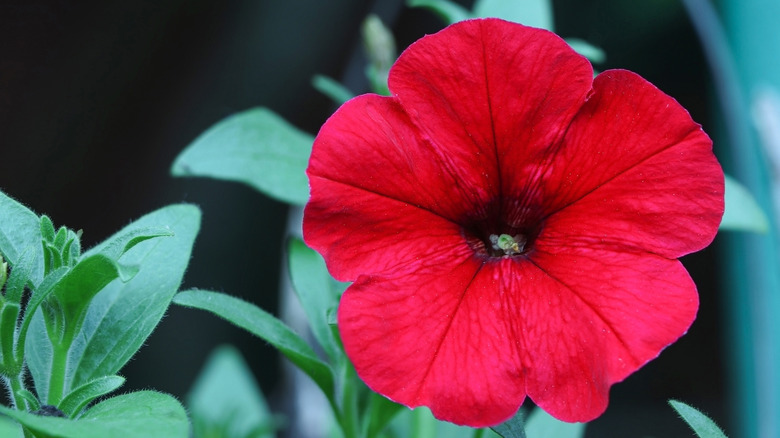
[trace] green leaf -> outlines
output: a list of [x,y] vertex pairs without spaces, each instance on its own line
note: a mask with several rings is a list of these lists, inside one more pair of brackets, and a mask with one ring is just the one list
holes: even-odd
[[571,48],[581,55],[584,56],[594,63],[603,63],[606,59],[606,53],[602,49],[591,44],[584,40],[573,38],[568,38],[565,40]]
[[329,77],[322,75],[315,75],[312,79],[312,85],[315,89],[331,99],[335,104],[340,105],[354,97],[354,94],[340,83]]
[[669,400],[669,403],[700,438],[726,438],[725,434],[715,423],[715,422],[699,411],[684,403],[673,400]]
[[21,368],[21,364],[16,362],[16,357],[14,351],[15,336],[20,308],[20,304],[16,302],[3,302],[0,306],[0,358],[2,358],[2,366],[0,369],[3,373],[16,374]]
[[297,238],[292,238],[289,243],[289,261],[290,273],[294,289],[305,312],[312,332],[323,349],[332,360],[341,360],[344,356],[339,342],[335,337],[328,323],[328,310],[337,305],[339,297],[333,287],[333,280],[328,272],[324,261],[321,256],[311,249],[307,247],[303,241]]
[[[166,229],[173,233],[172,237],[147,240],[136,244],[122,256],[123,263],[137,266],[138,272],[129,282],[123,282],[117,279],[109,283],[92,299],[80,331],[77,335],[69,353],[65,390],[66,394],[72,389],[100,377],[115,375],[137,351],[159,322],[180,285],[189,260],[192,247],[200,225],[200,212],[197,207],[182,204],[169,206],[151,213],[132,223],[87,253],[84,257],[102,257],[101,252],[127,236],[137,234],[132,230]],[[51,364],[51,348],[40,312],[34,318],[27,336],[26,353],[30,370],[42,399],[47,399],[48,375]]]
[[82,259],[55,285],[51,293],[56,296],[62,308],[66,321],[74,322],[91,302],[92,298],[108,284],[119,276],[119,272],[116,263],[104,255],[92,255]]
[[319,359],[309,345],[287,326],[275,317],[256,306],[243,300],[220,293],[202,290],[190,290],[178,293],[174,299],[174,303],[187,307],[196,308],[209,311],[244,329],[268,342],[276,348],[305,373],[310,376],[321,389],[329,400],[333,401],[334,391],[333,373],[330,367]]
[[24,389],[16,391],[16,395],[23,399],[27,404],[29,410],[34,411],[40,409],[40,402],[34,394],[28,390]]
[[72,391],[62,400],[58,406],[59,409],[71,418],[75,417],[85,407],[96,398],[107,394],[117,389],[123,385],[125,380],[122,376],[107,376],[98,378],[84,384]]
[[[522,410],[518,410],[518,412],[510,419],[503,423],[491,428],[492,430],[503,438],[526,438],[525,426],[524,421],[524,416]],[[536,438],[533,434],[531,438]]]
[[118,261],[122,255],[141,242],[158,237],[169,237],[174,235],[172,231],[168,228],[160,227],[143,227],[141,228],[131,228],[123,230],[97,246],[91,249],[84,254],[85,257],[95,254],[101,254],[113,260]]
[[366,419],[366,424],[367,432],[363,435],[369,437],[379,436],[379,434],[404,406],[396,403],[375,392],[370,391],[369,395]]
[[472,18],[474,17],[470,12],[458,4],[447,0],[407,0],[407,6],[412,7],[422,7],[428,9],[440,17],[446,24],[450,24]]
[[222,346],[214,351],[195,382],[187,398],[187,406],[196,429],[194,436],[206,436],[198,433],[198,428],[203,426],[221,431],[223,436],[242,438],[250,438],[273,437],[276,425],[265,400],[250,370],[238,351],[231,346]]
[[36,214],[0,191],[0,241],[0,252],[11,266],[15,266],[24,251],[28,248],[35,248],[35,259],[37,263],[31,271],[30,280],[37,285],[43,278],[43,253],[40,219]]
[[746,188],[731,177],[727,175],[725,177],[725,210],[722,221],[720,225],[720,230],[746,231],[751,232],[764,233],[768,232],[769,224],[768,218],[755,199]]
[[456,425],[452,423],[438,420],[434,417],[429,409],[423,406],[412,410],[408,409],[402,409],[393,419],[388,426],[387,435],[397,437],[436,437],[459,438],[471,438],[474,434],[475,429],[469,427]]
[[55,230],[54,225],[50,218],[46,215],[42,215],[40,218],[40,224],[41,234],[43,241],[49,242],[53,242],[55,238]]
[[253,108],[224,119],[204,132],[178,156],[173,165],[171,173],[175,176],[201,176],[245,183],[265,194],[279,200],[302,206],[308,199],[308,181],[305,173],[313,141],[312,136],[297,129],[273,112],[264,108]]
[[525,431],[528,437],[535,438],[580,438],[584,436],[586,423],[569,423],[558,420],[551,416],[540,408],[536,408],[531,413],[525,423]]
[[[42,314],[37,311],[39,307],[52,292],[54,288],[69,270],[69,268],[61,267],[49,273],[34,291],[26,306],[18,338],[17,353],[17,361],[21,361],[23,352],[28,366],[35,378],[35,370],[41,370],[40,376],[45,379],[35,383],[40,386],[48,387],[48,376],[52,349],[48,334],[43,321]],[[29,341],[28,334],[34,320],[38,320],[38,329],[33,331],[33,337],[37,338],[35,344],[36,348],[26,350],[25,345]]]
[[5,296],[8,300],[16,303],[20,303],[24,292],[25,287],[28,283],[32,283],[31,278],[33,272],[41,260],[35,258],[40,254],[38,250],[41,246],[40,244],[33,247],[28,247],[21,255],[13,266],[11,273],[8,277],[5,290]]
[[41,416],[0,406],[0,413],[12,418],[32,431],[37,438],[102,438],[111,437],[134,438],[188,438],[189,426],[186,413],[183,407],[171,396],[151,391],[140,391],[108,399],[96,405],[77,420],[46,416]]
[[554,30],[551,0],[525,0],[521,1],[493,0],[476,0],[474,7],[474,14],[478,17],[494,17],[552,31]]
[[0,437],[7,438],[23,438],[23,432],[20,424],[7,417],[0,416]]

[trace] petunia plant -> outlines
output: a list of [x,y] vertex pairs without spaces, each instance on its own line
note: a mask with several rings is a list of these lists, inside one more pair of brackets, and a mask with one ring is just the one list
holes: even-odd
[[[312,85],[339,105],[315,136],[301,131],[267,108],[253,108],[223,120],[197,138],[172,164],[173,175],[210,177],[242,182],[292,207],[297,214],[284,248],[289,279],[309,326],[303,335],[259,306],[224,293],[198,289],[179,291],[200,222],[200,211],[192,205],[172,205],[148,214],[87,251],[81,251],[82,232],[59,226],[0,192],[0,370],[11,404],[0,408],[0,437],[273,437],[286,420],[272,414],[240,354],[228,345],[215,350],[183,404],[171,396],[150,390],[113,395],[125,382],[120,370],[139,349],[171,304],[212,312],[270,343],[315,384],[333,413],[329,434],[344,437],[580,437],[586,424],[608,409],[610,388],[636,372],[687,332],[697,316],[698,290],[679,258],[709,246],[719,229],[762,231],[769,223],[745,189],[723,173],[708,136],[677,101],[635,73],[625,70],[593,71],[605,53],[584,41],[562,39],[553,32],[549,1],[512,2],[479,0],[471,11],[445,0],[410,0],[409,6],[426,7],[448,24],[438,32],[421,38],[397,55],[393,35],[376,16],[368,16],[362,31],[368,60],[365,72],[373,93],[358,95],[331,78],[316,76]],[[700,437],[725,437],[713,421],[683,402],[669,403]]]
[[[409,5],[430,7],[452,25],[409,46],[386,72],[379,61],[395,48],[373,16],[363,29],[371,63],[366,72],[376,93],[356,96],[330,78],[316,77],[313,85],[342,105],[312,138],[266,109],[253,109],[224,120],[196,140],[175,160],[173,174],[208,176],[244,182],[277,199],[304,206],[301,240],[292,237],[288,250],[292,282],[322,355],[274,317],[250,304],[217,292],[194,290],[178,294],[175,303],[214,312],[270,342],[319,385],[330,405],[343,436],[436,436],[427,415],[473,429],[476,435],[526,436],[524,431],[560,427],[562,436],[576,436],[607,408],[609,389],[654,358],[689,329],[699,308],[696,287],[678,258],[708,246],[720,227],[760,231],[767,223],[749,196],[734,180],[725,178],[707,136],[679,103],[633,72],[611,69],[595,75],[590,62],[604,59],[601,50],[580,41],[567,42],[547,30],[485,16],[501,16],[522,22],[522,11],[506,2],[479,1],[473,13],[447,1],[413,1]],[[530,2],[538,5],[530,22],[549,29],[552,23],[547,2]],[[671,404],[687,420],[699,413],[678,401]],[[523,403],[528,397],[537,407],[524,427]],[[724,194],[746,208],[724,210]],[[471,429],[447,429],[447,436],[469,436]],[[308,185],[299,182],[305,167]],[[716,436],[694,427],[701,436]]]

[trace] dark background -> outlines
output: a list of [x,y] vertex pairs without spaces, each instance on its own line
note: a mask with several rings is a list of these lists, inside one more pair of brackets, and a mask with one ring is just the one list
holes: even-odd
[[[401,49],[424,34],[440,30],[444,25],[428,11],[405,8],[401,1],[227,1],[185,0],[116,2],[63,0],[0,0],[0,189],[61,225],[84,230],[83,245],[89,248],[139,216],[170,203],[191,202],[203,209],[203,223],[183,287],[202,287],[225,291],[276,312],[287,207],[238,184],[200,179],[174,179],[167,173],[176,155],[201,132],[228,115],[257,105],[268,106],[307,132],[315,133],[333,109],[330,101],[309,87],[311,77],[317,73],[345,79],[354,92],[366,92],[359,35],[360,22],[367,13],[375,10],[395,31]],[[717,241],[713,247],[684,259],[701,291],[700,315],[688,335],[626,381],[613,387],[609,411],[588,426],[588,436],[692,436],[684,424],[665,403],[670,397],[687,401],[714,416],[728,432],[734,420],[728,416],[727,369],[719,321],[722,313],[716,279]],[[634,70],[680,101],[707,130],[710,124],[709,79],[695,35],[678,1],[651,2],[554,0],[556,31],[564,37],[583,38],[607,51],[607,61],[596,69],[623,68]],[[280,358],[265,343],[205,313],[173,307],[146,345],[122,372],[129,379],[125,389],[154,388],[183,398],[208,353],[219,343],[232,343],[240,347],[268,396],[275,401],[280,393]]]

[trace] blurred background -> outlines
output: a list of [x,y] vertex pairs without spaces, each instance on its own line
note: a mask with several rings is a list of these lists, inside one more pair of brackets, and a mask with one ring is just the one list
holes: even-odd
[[[139,216],[170,203],[196,203],[203,211],[203,222],[183,288],[196,286],[228,292],[276,313],[287,212],[287,207],[239,184],[201,179],[173,179],[168,173],[175,156],[199,134],[224,117],[254,106],[269,106],[299,128],[314,134],[335,107],[309,85],[313,74],[324,74],[344,81],[356,93],[367,91],[359,26],[368,12],[376,12],[395,33],[400,50],[423,35],[440,30],[444,24],[427,10],[407,8],[401,0],[276,1],[144,0],[125,2],[60,0],[0,0],[0,189],[60,225],[84,230],[83,246],[91,247]],[[608,411],[588,427],[586,436],[687,437],[693,435],[665,402],[671,397],[707,411],[731,436],[758,436],[748,412],[755,409],[744,389],[745,364],[738,357],[745,348],[732,333],[746,321],[730,311],[742,301],[724,286],[725,252],[738,250],[730,240],[721,234],[710,248],[683,259],[700,289],[701,306],[698,318],[687,335],[626,381],[613,387]],[[728,170],[729,154],[714,93],[713,81],[698,38],[681,2],[670,0],[641,2],[554,0],[555,27],[560,36],[584,39],[606,51],[607,60],[596,69],[624,68],[636,71],[682,103],[716,140],[716,151]],[[280,360],[276,352],[261,341],[203,312],[172,307],[147,344],[123,371],[128,389],[155,388],[183,399],[209,352],[217,345],[230,342],[242,351],[276,412],[283,410]]]

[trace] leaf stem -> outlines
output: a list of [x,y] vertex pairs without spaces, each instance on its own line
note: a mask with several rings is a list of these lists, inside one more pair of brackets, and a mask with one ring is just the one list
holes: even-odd
[[341,410],[337,414],[345,438],[359,438],[359,421],[357,409],[357,392],[360,386],[355,384],[358,379],[355,370],[347,360],[343,362],[341,401]]
[[425,438],[427,437],[432,438],[436,437],[436,428],[437,426],[436,421],[426,408],[417,408],[412,413],[412,431],[411,436]]
[[14,403],[14,407],[18,410],[29,410],[27,403],[25,398],[20,395],[21,391],[25,390],[25,388],[22,379],[22,372],[14,376],[4,379],[7,386],[9,386],[11,395]]
[[67,365],[68,354],[80,324],[75,324],[71,323],[65,323],[64,332],[61,339],[57,343],[52,339],[53,352],[47,399],[47,404],[57,406],[63,398]]

